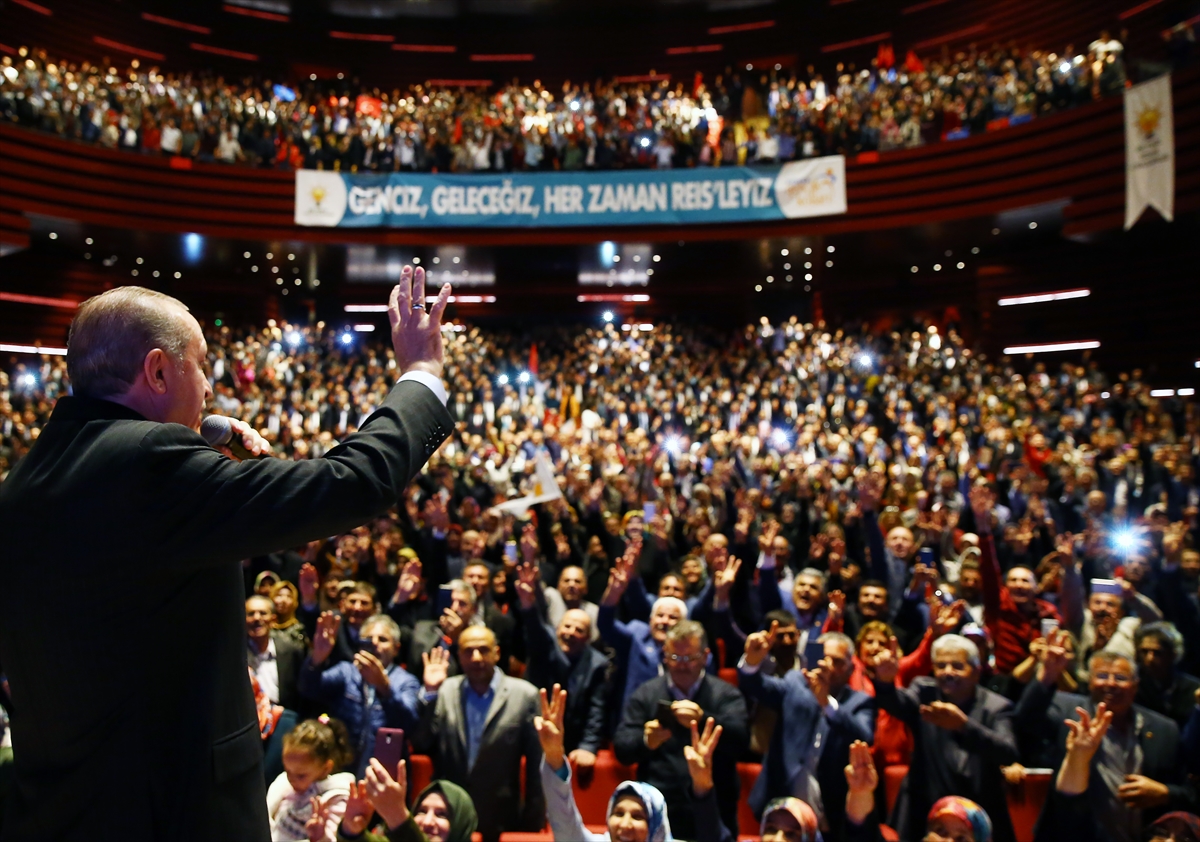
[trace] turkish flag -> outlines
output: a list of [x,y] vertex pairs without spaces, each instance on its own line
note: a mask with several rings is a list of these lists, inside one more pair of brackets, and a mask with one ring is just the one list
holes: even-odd
[[538,373],[538,353],[536,344],[533,344],[530,351],[528,369],[532,375],[536,377]]

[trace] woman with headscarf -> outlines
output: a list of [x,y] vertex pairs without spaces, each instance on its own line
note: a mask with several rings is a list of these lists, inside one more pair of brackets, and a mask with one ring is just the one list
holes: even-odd
[[[407,778],[406,761],[400,761],[394,779],[377,758],[372,758],[367,769],[365,779],[352,785],[337,837],[338,842],[469,842],[478,825],[477,814],[471,797],[462,787],[445,780],[435,780],[418,794],[411,812],[407,806]],[[374,830],[366,830],[376,812],[378,817]]]
[[821,842],[822,837],[819,831],[817,817],[812,808],[801,799],[792,797],[774,799],[766,805],[762,816],[760,832],[762,842]]
[[302,623],[296,616],[296,611],[300,603],[299,592],[295,584],[287,580],[283,580],[272,586],[269,595],[275,607],[276,618],[273,624],[273,628],[284,633],[307,650],[310,644]]
[[1200,818],[1193,814],[1185,812],[1172,812],[1159,817],[1147,830],[1147,839],[1151,842],[1200,842]]
[[[606,815],[607,833],[599,834],[587,830],[575,801],[571,785],[571,769],[565,757],[563,723],[567,693],[556,684],[549,695],[544,689],[540,692],[542,713],[534,722],[542,747],[541,781],[547,804],[547,815],[555,842],[673,842],[665,799],[656,787],[641,782],[625,781],[618,785],[610,798]],[[692,724],[692,746],[684,747],[695,798],[692,805],[696,815],[697,842],[732,842],[732,835],[722,822],[715,796],[712,774],[712,754],[723,730],[710,717],[702,733]]]
[[[874,794],[879,778],[872,756],[871,747],[860,741],[851,744],[850,762],[845,771],[849,789],[846,800],[846,818],[844,842],[880,842],[884,839],[874,809]],[[925,833],[919,842],[991,842],[992,838],[992,823],[986,811],[971,799],[952,795],[940,799],[933,804],[926,818]],[[916,839],[902,839],[901,842],[918,842]],[[763,842],[769,842],[764,832]]]

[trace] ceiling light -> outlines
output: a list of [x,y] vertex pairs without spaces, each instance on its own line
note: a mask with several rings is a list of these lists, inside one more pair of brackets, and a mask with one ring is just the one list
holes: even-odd
[[657,254],[654,254],[652,258],[653,262],[660,262],[661,258],[661,256]]
[[755,291],[757,292],[761,292],[763,288],[762,289],[762,285],[756,285],[755,287]]
[[173,274],[176,279],[180,279],[182,276],[181,277],[181,272],[177,271]]
[[827,252],[830,253],[834,253],[836,248],[832,245],[831,245],[827,247]]
[[144,261],[143,262],[143,258],[139,257],[134,261],[139,265],[142,265]]
[[827,268],[832,267],[833,267],[834,264],[832,260],[827,260],[825,264]]
[[1076,350],[1088,350],[1100,347],[1100,342],[1092,340],[1076,341],[1015,346],[1004,348],[1004,354],[1014,354],[1037,353]]
[[291,261],[295,260],[295,255],[291,253],[289,253],[287,257],[288,260]]
[[975,255],[979,254],[980,250],[979,247],[973,247],[971,250],[971,254]]
[[939,271],[943,268],[942,267],[940,263],[938,264],[934,264],[933,269],[935,271]]
[[963,262],[958,262],[956,265],[959,270],[960,268],[960,270],[965,268],[965,263]]
[[785,257],[789,255],[789,249],[785,248],[782,248],[780,254],[781,252],[781,256],[785,256]]
[[1057,301],[1088,297],[1091,293],[1090,289],[1080,288],[1030,295],[1005,297],[998,300],[998,306],[1009,306]]
[[90,245],[94,244],[93,243],[93,238],[89,237],[85,239],[85,244]]
[[915,274],[919,271],[919,270],[918,266],[913,265],[915,266],[912,266],[910,271]]
[[56,240],[58,237],[57,233],[53,232],[50,232],[48,236],[52,240]]
[[1037,227],[1037,222],[1035,221],[1031,221],[1028,226],[1030,230],[1036,229]]
[[266,253],[265,257],[268,261],[273,259],[273,253],[268,252],[269,253]]

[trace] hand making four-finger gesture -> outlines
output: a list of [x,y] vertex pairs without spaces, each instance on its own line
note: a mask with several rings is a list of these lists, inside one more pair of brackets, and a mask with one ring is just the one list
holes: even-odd
[[559,770],[565,761],[564,742],[564,721],[567,693],[556,683],[549,693],[543,688],[539,691],[541,711],[541,715],[534,718],[534,726],[541,744],[545,761],[548,767],[555,771]]

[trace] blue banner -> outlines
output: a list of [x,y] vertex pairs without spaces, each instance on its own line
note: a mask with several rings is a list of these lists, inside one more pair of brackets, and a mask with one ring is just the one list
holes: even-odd
[[295,222],[301,226],[426,228],[627,226],[632,225],[681,225],[776,220],[846,213],[845,169],[843,156],[832,156],[767,167],[733,167],[634,171],[483,174],[427,174],[421,173],[353,174],[308,170],[296,171]]

